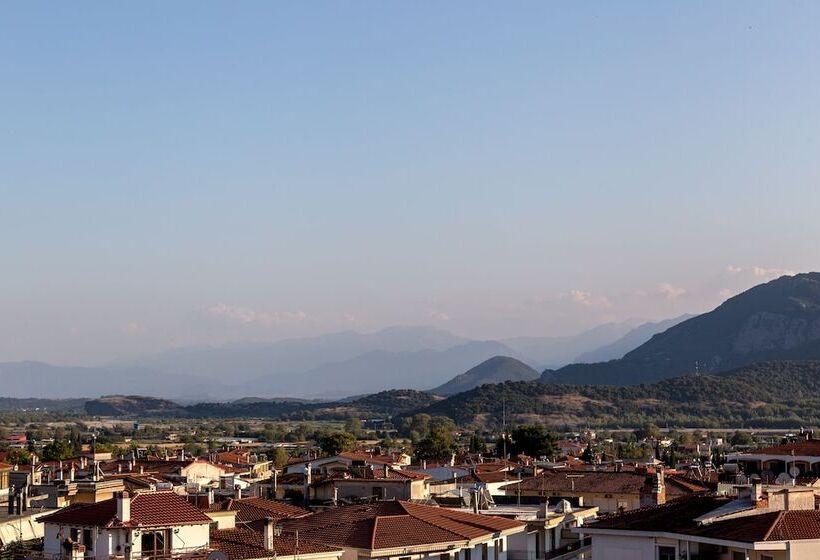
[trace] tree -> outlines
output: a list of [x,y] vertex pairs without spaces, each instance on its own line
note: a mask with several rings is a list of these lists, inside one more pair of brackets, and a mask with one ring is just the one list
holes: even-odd
[[65,440],[55,440],[43,447],[42,454],[42,459],[46,461],[55,461],[64,460],[72,457],[74,453],[74,449],[72,444]]
[[445,460],[450,458],[455,449],[453,434],[455,427],[454,423],[449,418],[443,417],[436,417],[431,420],[429,434],[418,442],[415,447],[415,454],[418,460]]
[[540,425],[521,425],[512,430],[510,436],[511,440],[511,453],[515,455],[522,453],[532,457],[537,458],[544,456],[549,457],[556,455],[558,450],[556,443],[558,438],[556,434],[547,431],[544,426]]
[[474,453],[487,454],[487,448],[486,443],[482,437],[476,433],[474,433],[470,436],[469,443],[469,452]]
[[594,458],[594,454],[591,446],[591,442],[587,442],[587,446],[582,454],[580,458],[586,463],[592,463]]
[[748,432],[735,431],[729,441],[732,446],[749,446],[754,444],[754,439]]
[[350,418],[346,420],[343,430],[355,436],[353,437],[359,438],[362,434],[362,423],[360,419],[356,418]]
[[634,431],[637,440],[640,441],[646,439],[657,439],[660,435],[660,428],[656,425],[652,423],[645,423],[642,427]]
[[353,435],[347,432],[335,432],[320,436],[318,442],[323,452],[330,456],[336,455],[343,451],[347,451],[353,449],[356,439]]
[[276,447],[273,456],[272,460],[275,468],[280,469],[287,465],[289,457],[288,454],[283,447]]

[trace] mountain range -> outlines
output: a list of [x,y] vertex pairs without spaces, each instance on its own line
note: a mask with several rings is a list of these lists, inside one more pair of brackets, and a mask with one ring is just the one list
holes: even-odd
[[627,385],[652,382],[689,373],[712,373],[725,371],[758,362],[776,360],[820,360],[820,273],[813,272],[779,278],[752,288],[727,300],[712,311],[683,321],[658,334],[619,359],[596,363],[578,363],[543,372],[541,381],[547,383]]
[[539,372],[521,361],[511,357],[503,356],[496,356],[485,361],[432,390],[433,393],[441,395],[451,395],[475,388],[485,384],[500,383],[508,381],[530,381],[537,380],[540,376]]
[[[136,394],[169,397],[190,402],[218,399],[226,400],[249,396],[262,397],[294,397],[332,399],[398,388],[430,390],[495,356],[507,356],[540,369],[551,364],[558,366],[572,362],[576,356],[604,345],[616,344],[635,329],[647,329],[636,320],[599,326],[573,336],[516,338],[497,341],[475,341],[432,327],[406,326],[391,327],[371,333],[341,332],[313,337],[212,347],[181,348],[93,367],[58,366],[39,362],[18,362],[0,363],[0,374],[5,394],[11,397],[96,397],[108,394]],[[494,381],[504,380],[496,375]]]

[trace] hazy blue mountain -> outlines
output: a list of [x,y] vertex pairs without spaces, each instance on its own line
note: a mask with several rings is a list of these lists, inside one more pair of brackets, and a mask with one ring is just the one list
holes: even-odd
[[0,380],[3,396],[23,398],[31,397],[60,399],[82,397],[97,397],[114,393],[124,393],[176,397],[185,397],[192,399],[217,395],[223,391],[223,386],[190,376],[172,375],[142,368],[110,367],[81,367],[55,366],[39,362],[26,361],[0,363]]
[[140,357],[118,365],[137,367],[174,374],[202,377],[218,380],[228,379],[235,384],[270,375],[298,374],[312,370],[326,364],[342,362],[372,351],[397,352],[416,352],[424,350],[444,350],[465,343],[465,339],[443,330],[431,327],[406,327],[401,326],[387,328],[373,333],[341,332],[312,337],[289,339],[275,342],[234,345],[219,347],[197,347],[176,349],[153,355]]
[[800,360],[820,360],[820,273],[813,272],[791,276],[786,276],[754,287],[728,300],[712,311],[684,321],[655,336],[620,359],[592,364],[573,364],[554,371],[549,369],[542,374],[542,381],[578,384],[617,384],[622,385],[648,383],[698,370],[703,373],[719,372],[763,361]]
[[433,394],[450,395],[472,389],[488,383],[501,383],[507,381],[532,381],[540,378],[540,373],[536,370],[519,360],[508,356],[494,356],[432,390]]
[[690,313],[658,322],[648,322],[638,326],[628,332],[616,341],[580,355],[572,361],[576,363],[591,363],[607,361],[620,358],[632,350],[651,339],[656,334],[661,333],[675,325],[693,317]]
[[246,394],[253,390],[258,394],[274,393],[278,395],[320,398],[335,398],[359,394],[366,394],[396,388],[423,390],[440,385],[452,377],[455,372],[464,371],[489,358],[501,354],[515,354],[512,350],[497,341],[473,341],[444,350],[424,350],[405,352],[374,351],[365,353],[350,359],[323,365],[298,375],[284,374],[271,374],[254,380],[246,385]]
[[502,339],[500,342],[512,349],[519,355],[524,357],[527,362],[542,367],[556,368],[574,362],[579,355],[589,352],[616,341],[641,324],[640,320],[631,320],[620,323],[610,323],[598,326],[575,335],[552,337],[521,337]]

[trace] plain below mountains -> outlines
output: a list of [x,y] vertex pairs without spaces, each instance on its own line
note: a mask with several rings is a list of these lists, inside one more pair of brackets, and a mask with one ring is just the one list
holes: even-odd
[[659,334],[617,360],[588,364],[581,363],[543,372],[541,380],[548,383],[596,384],[624,385],[655,382],[659,380],[693,372],[710,373],[725,371],[761,361],[788,360],[820,360],[820,273],[813,272],[784,277],[754,287],[728,300],[712,311],[684,321]]

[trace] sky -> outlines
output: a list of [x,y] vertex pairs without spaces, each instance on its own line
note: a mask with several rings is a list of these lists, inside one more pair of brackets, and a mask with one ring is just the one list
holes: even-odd
[[711,309],[727,297],[780,274],[818,269],[820,92],[820,4],[809,2],[336,2],[197,2],[4,3],[0,17],[0,361],[31,359],[63,364],[91,364],[180,346],[229,344],[348,330],[370,331],[392,325],[433,325],[470,338],[566,335],[603,323],[637,318],[659,319]]

